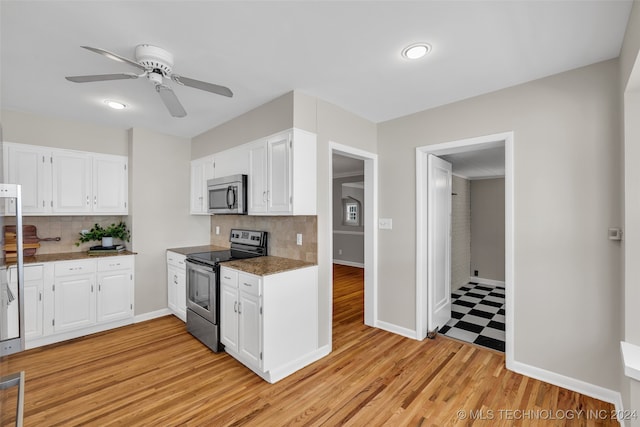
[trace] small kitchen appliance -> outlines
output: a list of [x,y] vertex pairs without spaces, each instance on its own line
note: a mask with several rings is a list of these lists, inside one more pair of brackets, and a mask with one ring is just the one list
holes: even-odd
[[267,255],[267,241],[268,233],[264,231],[259,231],[232,229],[230,233],[230,240],[231,246],[229,250],[203,252],[188,254],[186,260],[186,277],[187,329],[190,333],[213,351],[218,353],[224,349],[220,341],[220,263],[232,260],[251,258]]
[[247,214],[247,175],[240,174],[207,180],[208,198],[208,212],[211,214],[238,214],[240,215]]

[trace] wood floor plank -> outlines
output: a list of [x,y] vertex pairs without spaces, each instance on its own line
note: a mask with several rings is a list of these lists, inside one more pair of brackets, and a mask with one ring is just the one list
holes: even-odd
[[[186,332],[184,324],[173,315],[13,355],[2,359],[2,372],[26,371],[25,404],[25,426],[285,426],[384,425],[441,426],[582,425],[586,426],[617,425],[616,420],[580,419],[572,424],[566,421],[537,419],[521,420],[513,419],[514,411],[551,411],[590,410],[611,412],[613,405],[505,370],[504,354],[441,336],[420,342],[364,325],[363,269],[334,266],[333,350],[330,355],[273,385],[265,382],[225,353],[214,354]],[[2,405],[1,425],[12,425],[11,400],[16,397],[8,392]]]

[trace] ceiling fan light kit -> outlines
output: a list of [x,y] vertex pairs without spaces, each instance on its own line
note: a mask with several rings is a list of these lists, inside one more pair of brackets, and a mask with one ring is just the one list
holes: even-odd
[[143,71],[143,74],[126,73],[80,76],[67,76],[67,80],[76,83],[84,83],[102,81],[128,79],[136,79],[140,77],[145,77],[154,84],[156,90],[165,106],[173,117],[186,117],[186,112],[171,87],[164,83],[164,78],[182,85],[228,97],[233,97],[232,91],[226,87],[173,74],[174,57],[171,53],[159,47],[146,44],[136,45],[135,54],[135,60],[130,59],[100,48],[80,46],[88,50],[102,55],[113,60],[131,65]]

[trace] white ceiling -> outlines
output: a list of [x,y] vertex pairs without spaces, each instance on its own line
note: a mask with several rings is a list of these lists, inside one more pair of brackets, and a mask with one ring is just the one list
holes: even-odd
[[[100,124],[120,128],[141,127],[168,134],[192,137],[294,89],[329,101],[376,123],[618,56],[631,7],[631,0],[569,1],[279,1],[63,1],[1,1],[0,6],[1,108]],[[144,42],[170,50],[175,56],[174,72],[185,76],[230,87],[236,95],[231,99],[186,87],[172,85],[188,114],[185,118],[171,118],[150,84],[140,79],[78,84],[65,81],[64,76],[137,71],[131,67],[80,48],[80,44],[99,47],[133,59],[135,46]],[[400,57],[401,48],[419,40],[433,44],[431,55],[413,63]],[[122,100],[130,107],[123,111],[107,110],[101,100],[107,98]]]
[[505,177],[505,153],[504,144],[500,144],[499,146],[477,150],[457,152],[452,154],[438,156],[452,164],[452,172],[457,175],[467,179],[477,179]]

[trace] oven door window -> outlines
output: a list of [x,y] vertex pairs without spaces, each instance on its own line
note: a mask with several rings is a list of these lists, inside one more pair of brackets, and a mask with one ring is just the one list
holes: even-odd
[[238,203],[237,192],[238,187],[235,185],[228,185],[230,186],[210,188],[208,197],[209,201],[209,209],[233,209],[237,208]]
[[201,315],[211,321],[215,321],[215,295],[211,293],[215,291],[215,274],[212,270],[205,268],[192,267],[187,269],[188,273],[187,284],[187,295],[189,306]]

